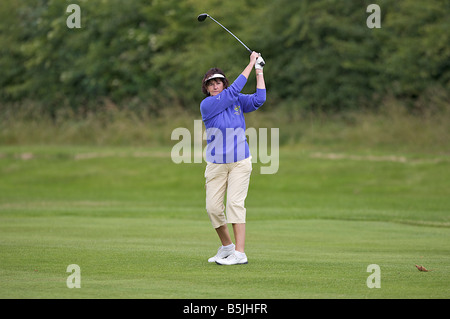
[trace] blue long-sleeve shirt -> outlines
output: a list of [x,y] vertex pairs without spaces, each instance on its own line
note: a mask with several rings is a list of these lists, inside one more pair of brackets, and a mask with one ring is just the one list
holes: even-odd
[[206,97],[200,104],[200,109],[203,121],[205,125],[207,137],[206,161],[213,163],[227,163],[236,162],[248,158],[250,154],[249,148],[245,134],[246,128],[244,114],[250,112],[257,110],[266,100],[266,89],[256,89],[256,93],[248,95],[240,93],[247,81],[246,77],[241,74],[237,78],[228,88],[223,90],[219,95]]

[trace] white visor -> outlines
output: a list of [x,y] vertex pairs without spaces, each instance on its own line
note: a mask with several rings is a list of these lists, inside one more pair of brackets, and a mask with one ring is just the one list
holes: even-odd
[[212,79],[217,78],[225,78],[225,76],[221,74],[213,74],[213,75],[207,78],[204,82],[206,82]]

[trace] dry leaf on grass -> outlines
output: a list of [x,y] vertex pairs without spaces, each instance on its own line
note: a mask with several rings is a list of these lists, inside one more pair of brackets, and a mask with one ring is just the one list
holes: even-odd
[[415,265],[416,267],[419,271],[428,272],[429,270],[425,268],[425,267],[421,265],[419,266],[420,265]]

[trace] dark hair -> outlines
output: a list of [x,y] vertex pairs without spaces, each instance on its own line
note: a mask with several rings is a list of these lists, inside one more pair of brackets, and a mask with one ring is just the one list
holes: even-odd
[[208,70],[204,76],[202,82],[202,92],[207,96],[209,96],[209,93],[207,89],[208,83],[210,81],[206,81],[206,79],[215,74],[221,74],[226,77],[224,78],[217,78],[214,80],[220,80],[223,82],[224,88],[225,89],[228,87],[229,83],[229,82],[222,70],[218,68],[212,68]]

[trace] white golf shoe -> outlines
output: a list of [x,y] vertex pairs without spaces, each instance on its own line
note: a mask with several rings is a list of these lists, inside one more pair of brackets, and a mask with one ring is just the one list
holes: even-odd
[[225,258],[229,256],[235,252],[235,246],[236,245],[232,244],[228,246],[223,246],[219,247],[218,251],[216,255],[208,259],[208,262],[212,263],[215,262],[220,259]]
[[242,253],[235,251],[235,252],[227,257],[220,259],[216,260],[216,264],[223,265],[233,265],[246,264],[248,263],[247,256],[246,257],[245,253]]

